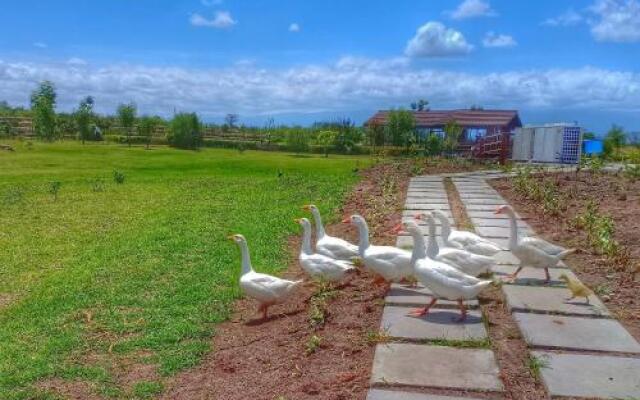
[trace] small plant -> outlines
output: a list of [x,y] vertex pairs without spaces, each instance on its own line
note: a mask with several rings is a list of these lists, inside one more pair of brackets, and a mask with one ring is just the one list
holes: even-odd
[[322,339],[321,337],[316,335],[312,335],[309,339],[306,344],[306,348],[305,353],[306,355],[310,355],[316,352],[320,347],[322,343]]
[[544,358],[532,356],[528,356],[527,365],[533,376],[537,379],[540,377],[541,369],[544,368],[548,368],[549,364],[548,360]]
[[377,331],[369,330],[367,331],[365,337],[365,342],[370,346],[382,343],[386,343],[390,341],[391,337],[389,334],[387,329]]
[[104,181],[101,179],[96,179],[91,182],[92,190],[94,192],[103,192],[104,190]]
[[631,164],[625,163],[623,172],[626,177],[631,180],[635,182],[639,177],[640,179],[640,164]]
[[138,398],[145,399],[152,398],[161,393],[163,389],[163,385],[159,382],[151,381],[140,381],[135,384],[133,388],[133,392],[134,396]]
[[61,186],[61,182],[57,181],[51,181],[49,185],[49,193],[53,195],[54,197],[54,201],[57,201],[58,194]]
[[113,173],[113,177],[114,181],[118,184],[123,184],[125,180],[125,174],[117,170],[114,170]]
[[576,217],[575,222],[576,227],[583,229],[586,231],[589,242],[597,251],[610,257],[614,257],[618,254],[619,248],[619,244],[614,238],[615,227],[613,219],[609,216],[600,214],[597,204],[592,200],[588,202],[584,211]]

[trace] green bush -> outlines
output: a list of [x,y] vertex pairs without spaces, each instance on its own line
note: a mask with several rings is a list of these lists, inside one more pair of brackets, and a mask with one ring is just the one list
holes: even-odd
[[195,113],[179,113],[174,116],[170,123],[167,139],[171,146],[184,149],[196,149],[201,146],[202,137],[200,121]]
[[298,153],[307,152],[309,148],[310,136],[308,132],[304,130],[292,129],[287,134],[287,148],[291,151]]

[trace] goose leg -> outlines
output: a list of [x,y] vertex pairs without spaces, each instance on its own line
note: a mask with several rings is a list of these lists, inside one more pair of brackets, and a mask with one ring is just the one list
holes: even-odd
[[461,315],[457,320],[456,318],[456,322],[462,322],[466,320],[467,314],[466,308],[464,304],[463,300],[458,300],[458,304],[460,308],[461,314]]
[[507,279],[512,281],[516,279],[517,276],[523,268],[523,266],[521,266],[512,274],[508,275]]
[[415,316],[417,317],[427,315],[431,307],[437,302],[437,298],[434,297],[428,305],[422,308],[417,309],[412,311],[407,315],[411,316]]
[[545,276],[546,278],[544,282],[545,282],[545,284],[549,283],[551,279],[549,272],[548,266],[544,268],[545,272]]
[[269,307],[267,304],[261,303],[258,309],[258,311],[262,313],[262,319],[266,319],[267,317],[268,306]]

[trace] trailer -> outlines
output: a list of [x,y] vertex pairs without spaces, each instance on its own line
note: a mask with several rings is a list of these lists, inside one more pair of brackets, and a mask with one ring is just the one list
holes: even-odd
[[530,125],[516,129],[512,141],[512,160],[517,161],[544,163],[552,163],[575,164],[579,163],[582,146],[583,129],[575,124],[562,123],[532,126]]

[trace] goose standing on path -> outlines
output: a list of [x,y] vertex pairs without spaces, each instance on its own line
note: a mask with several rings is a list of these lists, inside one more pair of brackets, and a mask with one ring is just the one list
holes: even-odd
[[[431,307],[435,305],[437,301],[441,299],[457,301],[461,314],[457,321],[460,322],[466,320],[467,312],[463,301],[477,298],[480,292],[490,285],[492,281],[483,281],[469,275],[446,263],[434,260],[429,257],[429,250],[426,258],[414,258],[413,269],[413,273],[417,280],[432,292],[432,299],[430,303],[424,307],[413,311],[409,315],[416,316],[422,316],[427,315]],[[424,251],[424,238],[420,229],[415,222],[411,221],[404,224],[407,231],[412,235],[414,242],[414,249],[418,248],[418,251]],[[429,240],[434,239],[430,231],[430,236]]]
[[337,260],[319,253],[314,253],[311,244],[311,232],[312,228],[310,222],[307,218],[295,219],[295,222],[301,225],[303,229],[303,234],[301,248],[299,255],[299,263],[304,271],[313,278],[322,279],[331,282],[337,282],[344,278],[346,274],[355,271],[353,264],[342,260]]
[[554,267],[565,257],[569,254],[573,253],[576,249],[565,249],[559,246],[554,245],[540,238],[528,237],[519,237],[516,216],[512,206],[504,205],[495,210],[495,214],[506,214],[510,220],[510,227],[509,248],[514,255],[520,260],[520,265],[516,271],[507,278],[515,279],[524,266],[530,266],[536,268],[544,268],[545,272],[545,283],[549,283],[550,279],[548,268]]
[[463,249],[476,254],[487,256],[493,256],[502,250],[498,245],[471,232],[451,229],[451,226],[448,218],[441,210],[434,210],[433,215],[441,222],[442,228],[442,235],[445,245],[449,247]]
[[369,231],[368,226],[365,220],[362,216],[356,214],[343,220],[342,223],[350,223],[358,228],[359,238],[358,254],[366,268],[379,275],[382,279],[377,279],[377,284],[382,281],[391,282],[398,282],[413,275],[412,258],[412,253],[396,247],[390,246],[379,246],[371,245],[369,241]]
[[263,319],[267,318],[268,309],[270,306],[284,302],[292,293],[303,280],[292,281],[253,271],[247,242],[243,235],[237,234],[228,237],[228,239],[233,241],[239,246],[241,253],[241,268],[240,287],[245,295],[258,301],[260,305],[258,309],[262,314]]
[[312,204],[303,206],[303,210],[312,212],[316,228],[316,252],[335,259],[351,261],[353,258],[358,256],[358,246],[352,244],[345,240],[331,236],[326,234],[319,210],[317,206]]
[[446,263],[469,275],[476,276],[488,272],[490,268],[496,262],[493,258],[473,253],[469,251],[462,249],[447,247],[440,248],[435,237],[436,233],[436,226],[434,216],[430,213],[423,213],[425,214],[416,215],[416,219],[427,221],[429,236],[428,243],[426,251],[429,258]]

